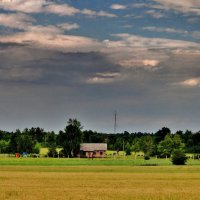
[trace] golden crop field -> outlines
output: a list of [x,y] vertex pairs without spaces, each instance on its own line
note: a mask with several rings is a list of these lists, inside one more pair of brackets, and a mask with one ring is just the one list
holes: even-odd
[[200,166],[183,166],[179,167],[175,166],[157,166],[153,167],[131,166],[76,166],[74,167],[64,166],[0,166],[0,199],[3,200],[119,200],[134,200],[132,199],[141,200],[198,200],[200,197]]

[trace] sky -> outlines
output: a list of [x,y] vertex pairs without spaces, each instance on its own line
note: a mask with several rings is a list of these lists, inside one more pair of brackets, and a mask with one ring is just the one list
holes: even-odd
[[9,131],[39,126],[49,131],[63,130],[69,118],[77,118],[82,124],[85,130],[90,130],[109,133],[114,133],[114,113],[117,112],[117,132],[127,131],[134,132],[154,132],[163,127],[168,127],[173,131],[188,129],[194,131],[200,130],[200,15],[200,0],[194,0],[90,0],[0,0],[0,129]]

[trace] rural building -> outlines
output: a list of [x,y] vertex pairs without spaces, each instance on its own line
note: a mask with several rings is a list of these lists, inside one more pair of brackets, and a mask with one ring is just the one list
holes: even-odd
[[98,158],[105,157],[106,155],[107,148],[107,144],[105,143],[82,143],[80,146],[80,155],[81,157],[94,158]]

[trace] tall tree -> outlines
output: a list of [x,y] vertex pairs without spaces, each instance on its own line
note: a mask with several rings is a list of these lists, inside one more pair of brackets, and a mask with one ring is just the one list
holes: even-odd
[[161,141],[160,142],[157,146],[159,155],[161,155],[163,157],[170,157],[173,151],[173,147],[174,145],[172,137],[171,138],[170,134],[167,134],[165,137],[165,139]]
[[154,145],[152,137],[149,135],[145,136],[143,136],[140,140],[140,147],[142,151],[143,151],[145,155],[150,155],[152,154],[154,149]]
[[155,142],[157,145],[160,141],[164,140],[164,139],[167,134],[171,134],[171,130],[169,128],[165,127],[163,127],[163,128],[156,132],[155,135]]
[[135,138],[133,142],[133,144],[131,148],[132,151],[135,152],[135,157],[136,159],[136,154],[141,151],[141,146],[140,148],[141,144],[140,146],[141,143],[140,138]]
[[12,134],[11,139],[9,145],[10,152],[12,153],[16,153],[19,152],[17,153],[26,152],[31,153],[33,150],[35,143],[31,137],[27,132],[22,132],[18,129]]
[[173,136],[169,134],[168,133],[165,137],[165,139],[161,141],[158,145],[158,151],[162,157],[163,156],[170,157],[172,153],[176,150],[183,150],[185,146],[185,145],[181,140],[180,135],[177,134]]
[[7,153],[8,152],[9,142],[4,140],[0,140],[0,153]]
[[63,152],[65,155],[66,156],[72,157],[76,157],[79,152],[80,148],[80,143],[81,143],[83,138],[82,131],[81,132],[82,128],[81,123],[76,119],[68,119],[70,120],[66,123],[68,124],[65,129],[64,131],[60,131],[59,136],[58,135],[60,144],[63,148]]

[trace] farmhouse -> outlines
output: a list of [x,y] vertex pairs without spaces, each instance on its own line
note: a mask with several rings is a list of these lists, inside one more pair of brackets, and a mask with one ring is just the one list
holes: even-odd
[[106,155],[107,148],[107,144],[105,143],[82,143],[80,146],[80,156],[83,157],[94,158],[98,158],[105,157]]

